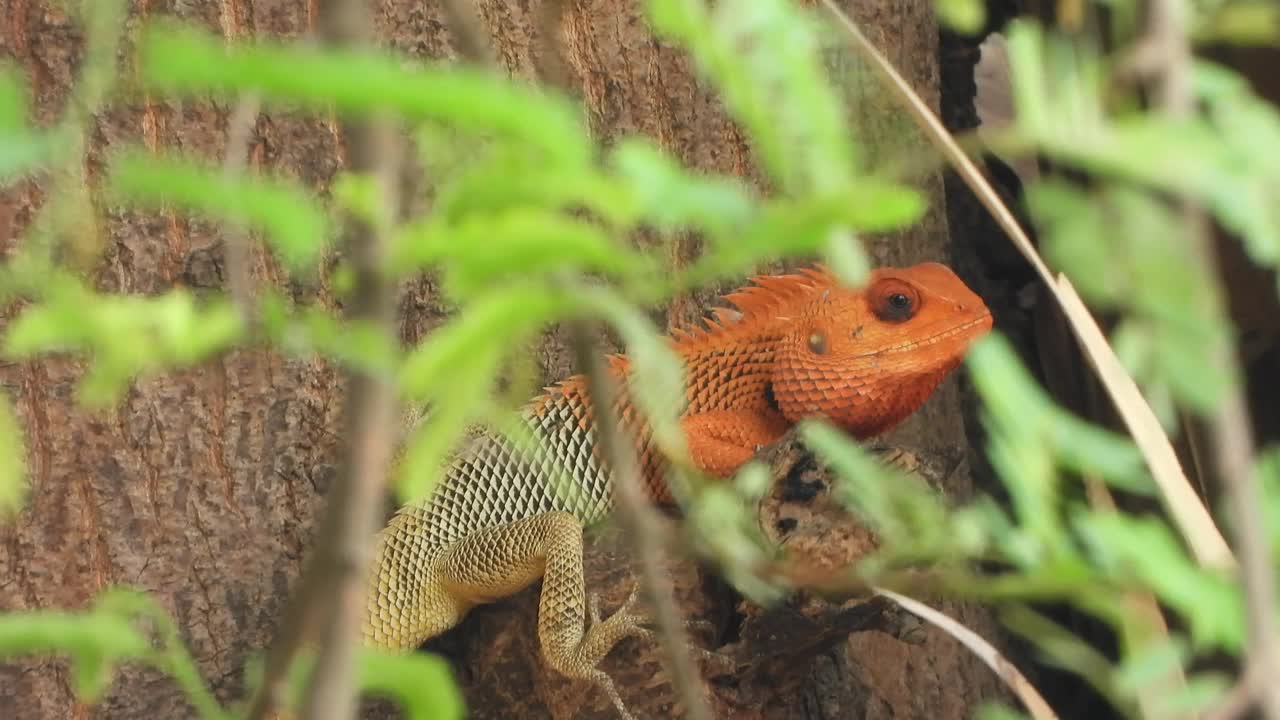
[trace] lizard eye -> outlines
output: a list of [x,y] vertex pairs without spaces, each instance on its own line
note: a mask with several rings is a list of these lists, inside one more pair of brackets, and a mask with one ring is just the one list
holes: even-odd
[[873,288],[872,296],[873,310],[878,318],[884,321],[896,323],[905,322],[915,316],[919,308],[919,298],[915,288],[897,279],[886,279]]

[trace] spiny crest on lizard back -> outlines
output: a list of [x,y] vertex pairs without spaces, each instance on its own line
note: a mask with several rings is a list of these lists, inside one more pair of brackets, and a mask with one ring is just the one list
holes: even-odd
[[797,302],[812,297],[816,291],[836,286],[839,280],[829,269],[821,265],[800,270],[797,274],[756,276],[750,279],[753,284],[722,297],[734,308],[715,308],[712,317],[703,319],[704,326],[674,329],[671,334],[678,348],[707,341],[714,341],[735,330],[758,324],[775,322],[781,311],[795,306]]

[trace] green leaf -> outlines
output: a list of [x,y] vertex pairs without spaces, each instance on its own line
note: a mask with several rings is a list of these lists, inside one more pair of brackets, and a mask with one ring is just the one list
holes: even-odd
[[1124,709],[1128,706],[1124,697],[1115,685],[1116,668],[1109,658],[1079,636],[1048,617],[1022,604],[1005,606],[999,613],[1001,622],[1013,632],[1033,644],[1047,664],[1067,670],[1080,676],[1102,696],[1111,701],[1116,707]]
[[[736,277],[759,264],[780,257],[812,255],[825,248],[830,249],[834,234],[852,230],[876,232],[899,229],[917,220],[922,214],[925,206],[919,192],[903,187],[865,179],[847,194],[771,200],[759,211],[756,218],[737,234],[711,246],[688,270],[694,278]],[[852,253],[859,250],[850,244],[845,250]]]
[[[1097,476],[1115,487],[1131,492],[1150,495],[1154,489],[1141,455],[1130,439],[1086,423],[1055,405],[1022,365],[1009,343],[996,332],[972,346],[966,361],[984,406],[984,422],[993,429],[992,459],[1022,512],[1048,513],[1055,493],[1051,465],[1055,461],[1077,474]],[[1046,446],[1053,450],[1047,457],[1043,451]]]
[[[762,535],[755,511],[755,499],[736,482],[732,485],[721,483],[702,484],[685,508],[688,523],[693,532],[699,552],[713,560],[734,588],[753,601],[766,607],[781,601],[787,593],[784,589],[771,584],[753,570],[776,559],[777,552]],[[741,470],[737,480],[745,484],[759,484],[761,477],[768,483],[768,471],[757,463],[750,463]]]
[[1235,0],[1231,2],[1208,3],[1211,7],[1209,16],[1201,19],[1193,28],[1194,38],[1198,44],[1253,45],[1273,46],[1280,41],[1280,7],[1271,0]]
[[1115,513],[1076,512],[1071,523],[1085,540],[1098,566],[1105,572],[1120,581],[1136,582],[1156,593],[1161,601],[1176,609],[1189,625],[1191,636],[1197,648],[1218,648],[1236,652],[1241,649],[1244,638],[1244,607],[1240,586],[1230,578],[1202,569],[1191,561],[1168,526],[1155,518],[1137,518]]
[[350,172],[342,172],[337,175],[332,184],[332,195],[337,204],[357,218],[371,226],[383,231],[388,222],[385,217],[382,190],[377,178],[369,174],[358,174]]
[[764,169],[790,194],[839,192],[852,183],[855,159],[844,104],[828,79],[817,38],[816,23],[793,3],[782,0],[721,0],[710,7],[702,0],[649,0],[651,24],[661,36],[681,43],[696,61],[699,71],[713,82],[730,114],[748,131],[754,151]]
[[1219,708],[1227,695],[1235,686],[1235,680],[1224,673],[1201,672],[1187,677],[1184,687],[1174,689],[1173,693],[1161,696],[1157,711],[1163,713],[1165,717],[1202,717],[1209,716],[1212,710]]
[[73,613],[53,611],[11,612],[0,614],[0,656],[39,655],[57,654],[69,656],[73,660],[72,675],[73,690],[80,699],[89,702],[101,696],[109,683],[117,662],[146,656],[150,650],[149,641],[134,626],[130,619],[96,609],[85,613]]
[[839,430],[822,422],[806,421],[799,425],[800,433],[806,445],[836,472],[839,482],[835,489],[836,497],[879,534],[891,548],[893,559],[909,561],[914,558],[934,559],[963,552],[951,530],[946,508],[940,496],[919,477],[882,463]]
[[683,168],[678,162],[647,139],[625,138],[615,146],[610,157],[610,163],[637,201],[646,222],[664,231],[688,228],[701,230],[713,237],[731,241],[731,234],[749,223],[753,214],[753,198],[750,190],[739,178],[715,176],[700,177]]
[[448,384],[459,369],[476,363],[473,355],[477,349],[495,347],[511,348],[556,317],[573,311],[574,307],[566,295],[544,287],[523,285],[504,288],[473,299],[459,316],[435,331],[407,357],[401,368],[401,385],[409,398],[428,399],[431,393]]
[[935,0],[934,4],[940,21],[954,30],[961,33],[968,34],[976,33],[981,30],[986,21],[986,8],[984,3],[979,0]]
[[10,611],[0,615],[0,653],[9,656],[66,652],[76,656],[88,654],[104,657],[135,657],[144,654],[149,646],[147,639],[126,619],[112,614],[97,612],[77,613],[57,611]]
[[0,64],[0,138],[24,131],[27,126],[29,110],[29,89],[17,68],[7,62]]
[[396,255],[401,266],[425,266],[442,262],[446,271],[446,284],[454,297],[473,295],[497,284],[514,280],[535,280],[539,277],[571,276],[587,272],[622,277],[656,276],[656,269],[651,257],[636,252],[615,241],[599,225],[561,213],[531,208],[518,208],[492,216],[471,217],[455,225],[432,222],[410,227],[397,241]]
[[420,653],[394,654],[364,649],[359,656],[359,685],[365,693],[393,698],[401,708],[407,720],[452,720],[464,717],[464,703],[447,662],[437,656]]
[[0,392],[0,520],[17,513],[22,509],[27,491],[27,482],[25,464],[26,452],[23,429],[14,412],[12,404],[7,394]]
[[319,304],[296,307],[278,292],[267,290],[256,301],[263,337],[293,355],[307,357],[316,355],[338,360],[346,367],[381,376],[393,375],[400,358],[400,349],[395,338],[391,337],[377,324],[342,319],[331,310]]
[[449,459],[469,427],[481,420],[490,412],[492,389],[501,365],[502,353],[491,345],[473,347],[466,362],[450,374],[447,383],[438,382],[431,386],[429,406],[426,416],[411,433],[396,474],[395,484],[399,500],[404,503],[424,501],[435,488]]
[[1214,306],[1212,290],[1214,279],[1193,255],[1184,222],[1164,200],[1123,186],[1105,186],[1087,193],[1055,181],[1043,181],[1032,188],[1029,201],[1042,227],[1048,257],[1078,283],[1083,294],[1101,308],[1125,309],[1129,314],[1111,337],[1127,368],[1143,383],[1149,397],[1170,396],[1201,412],[1213,407],[1229,385],[1229,378],[1221,373],[1204,374],[1203,368],[1212,364],[1209,349],[1229,341],[1226,319],[1208,310]]
[[603,288],[586,288],[580,294],[583,304],[594,309],[606,318],[621,336],[626,346],[629,370],[625,387],[649,426],[655,442],[667,458],[682,461],[687,455],[685,437],[678,421],[686,403],[684,368],[680,359],[672,349],[668,339],[660,336],[650,320],[619,296]]
[[382,52],[339,51],[302,43],[287,45],[266,41],[228,46],[221,37],[182,25],[162,22],[148,25],[139,44],[143,83],[153,89],[184,96],[208,91],[227,98],[252,90],[266,98],[322,113],[334,108],[347,115],[367,116],[393,110],[409,121],[436,121],[477,133],[487,132],[526,143],[541,150],[549,158],[565,165],[583,165],[593,153],[580,111],[566,99],[524,83],[500,77],[490,72],[443,63],[431,68]]
[[1181,673],[1191,658],[1183,638],[1177,635],[1173,635],[1164,640],[1149,642],[1145,645],[1127,653],[1119,667],[1114,673],[1113,680],[1117,688],[1133,697],[1138,697],[1145,692],[1149,694],[1160,691],[1169,685],[1170,679]]
[[15,67],[8,64],[0,64],[0,187],[4,187],[7,182],[38,167],[48,159],[51,150],[49,138],[28,129],[27,125],[29,114],[29,90],[22,76]]
[[403,499],[418,500],[431,491],[445,461],[468,425],[485,416],[489,409],[493,385],[506,355],[516,351],[530,337],[552,319],[575,312],[571,299],[563,293],[531,285],[502,288],[474,298],[456,318],[434,332],[407,356],[400,369],[400,386],[408,399],[428,405],[429,411],[409,440],[396,484]]
[[326,213],[308,190],[292,182],[247,175],[230,179],[219,169],[198,164],[188,159],[153,154],[137,149],[123,152],[112,162],[109,184],[116,198],[141,206],[156,208],[175,206],[186,211],[201,213],[238,226],[262,227],[273,247],[290,267],[300,270],[314,264],[330,238],[331,231]]
[[[458,133],[445,134],[446,130],[427,125],[419,133],[419,145],[429,167],[438,189],[432,213],[452,224],[473,217],[526,208],[577,212],[584,211],[591,217],[616,228],[626,228],[638,221],[641,210],[632,190],[617,178],[590,164],[549,164],[544,154],[525,144],[455,137]],[[460,143],[467,148],[466,155],[459,147]]]
[[194,365],[234,345],[243,331],[240,315],[227,300],[199,305],[190,293],[178,290],[154,297],[96,294],[72,282],[58,282],[46,290],[43,303],[29,306],[9,325],[4,340],[4,355],[20,359],[51,352],[81,352],[91,356],[92,365],[79,386],[81,400],[94,407],[113,403],[128,382],[137,375]]

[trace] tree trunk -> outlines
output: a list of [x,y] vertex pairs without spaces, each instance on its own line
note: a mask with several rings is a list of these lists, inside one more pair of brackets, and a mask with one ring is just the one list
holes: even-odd
[[[174,615],[207,680],[225,702],[242,696],[244,662],[269,642],[306,551],[337,459],[341,386],[334,365],[245,350],[192,370],[137,382],[117,408],[94,415],[75,406],[72,390],[83,366],[65,357],[3,366],[0,375],[27,432],[32,490],[28,506],[17,522],[0,526],[0,609],[81,608],[106,586],[125,583],[149,591]],[[696,635],[697,643],[733,656],[740,670],[710,683],[717,716],[783,718],[962,718],[1000,691],[990,672],[949,638],[929,629],[907,643],[881,631],[899,627],[881,604],[830,606],[802,597],[769,612],[753,608],[692,562],[672,560],[672,571],[685,614],[709,620],[716,630]],[[566,5],[559,23],[567,83],[587,107],[593,132],[604,145],[632,132],[650,135],[693,167],[759,178],[746,140],[681,53],[656,41],[648,32],[639,0],[580,0]],[[537,658],[533,592],[479,611],[432,646],[453,658],[473,717],[614,717],[610,705],[595,689],[557,676]],[[179,285],[209,289],[224,286],[220,228],[167,213],[117,212],[98,200],[105,253],[93,276],[103,291],[149,294]],[[183,717],[191,714],[173,684],[146,669],[125,669],[95,708],[77,704],[63,660],[0,664],[0,714],[21,719],[80,717]],[[201,102],[170,104],[142,96],[111,105],[91,126],[88,176],[92,184],[107,152],[127,142],[222,158],[231,108]],[[81,32],[52,0],[0,0],[0,44],[30,79],[40,122],[54,119],[64,107],[82,49]],[[250,168],[292,174],[324,192],[343,159],[338,137],[325,119],[269,110],[258,117],[250,146]],[[929,0],[848,0],[844,4],[930,103],[938,104],[937,30]],[[315,3],[301,0],[135,1],[132,19],[173,13],[237,38],[266,35],[297,37],[312,30]],[[957,383],[953,379],[891,439],[940,469],[948,490],[961,497],[971,493]],[[518,76],[543,77],[553,66],[541,23],[542,2],[481,1],[481,20],[501,65]],[[921,146],[906,121],[844,51],[833,54],[833,66],[848,78],[857,130],[873,139],[870,155]],[[380,37],[396,50],[424,59],[456,55],[439,8],[419,0],[385,0],[378,4]],[[629,640],[604,662],[638,717],[672,717],[680,712],[652,647]],[[923,185],[933,204],[926,221],[909,232],[869,243],[877,263],[949,259],[941,180],[930,174]],[[605,535],[591,540],[589,581],[608,611],[625,597],[634,579],[618,563]],[[44,197],[39,181],[0,192],[0,224],[7,251],[32,221]],[[416,342],[445,315],[426,280],[403,293],[403,338]],[[540,343],[539,356],[548,380],[574,371],[565,336],[553,330]],[[778,475],[820,490],[821,475],[783,448]],[[711,291],[666,307],[668,322],[681,325],[701,315]],[[811,509],[784,510],[797,535],[829,532]],[[284,272],[259,249],[251,259],[256,282],[285,283]],[[942,603],[943,608],[990,638],[995,630],[984,612]],[[685,264],[698,249],[687,242],[670,261]],[[818,491],[784,500],[808,506]],[[290,286],[298,298],[323,291]]]

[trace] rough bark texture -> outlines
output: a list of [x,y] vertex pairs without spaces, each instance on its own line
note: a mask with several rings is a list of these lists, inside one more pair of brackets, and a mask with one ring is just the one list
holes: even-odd
[[[225,702],[240,697],[244,661],[267,644],[305,553],[334,466],[341,402],[338,372],[325,362],[292,360],[267,352],[240,352],[197,369],[139,381],[115,410],[93,415],[75,407],[73,390],[82,365],[68,358],[0,366],[0,382],[13,398],[29,437],[30,504],[17,522],[0,527],[0,608],[79,608],[110,584],[125,583],[150,591],[173,613],[207,680]],[[712,681],[716,715],[775,718],[962,718],[997,691],[994,677],[955,643],[933,630],[914,632],[912,644],[866,628],[897,628],[880,605],[835,607],[802,598],[769,613],[742,603],[713,576],[688,561],[671,562],[684,612],[717,627],[697,641],[735,656],[744,672]],[[592,129],[603,144],[633,132],[651,136],[695,167],[758,178],[746,141],[681,54],[650,37],[638,0],[583,0],[567,3],[560,27],[569,85],[588,108]],[[474,717],[613,717],[609,705],[595,690],[560,678],[540,664],[534,633],[532,593],[479,611],[435,645],[452,656]],[[105,254],[94,275],[102,290],[146,294],[181,285],[210,289],[224,285],[219,228],[170,214],[119,212],[100,204]],[[184,717],[191,713],[171,683],[149,670],[125,669],[96,708],[77,704],[62,660],[0,664],[0,707],[7,718]],[[80,32],[54,1],[0,0],[0,49],[26,73],[34,90],[37,121],[50,122],[63,108],[82,52]],[[93,183],[107,151],[126,143],[176,148],[215,160],[223,156],[229,108],[203,103],[172,104],[139,95],[118,101],[91,124],[88,176]],[[323,192],[343,160],[339,140],[326,120],[270,110],[258,118],[250,148],[250,167],[292,174]],[[851,0],[845,4],[917,89],[938,103],[937,30],[928,1]],[[313,3],[303,0],[135,0],[130,28],[146,17],[169,13],[199,22],[230,37],[305,35],[313,27]],[[891,439],[939,468],[947,490],[960,498],[971,493],[957,381],[952,381]],[[500,63],[517,75],[537,78],[550,66],[538,28],[541,2],[481,1],[481,17]],[[437,7],[417,0],[386,0],[378,5],[380,38],[398,50],[420,58],[453,58],[453,45]],[[679,714],[653,648],[630,640],[604,663],[641,718]],[[848,78],[855,123],[875,140],[868,157],[921,143],[845,53],[833,53],[832,64]],[[879,264],[949,258],[941,180],[932,174],[922,182],[935,210],[914,230],[869,244]],[[622,600],[634,581],[605,536],[590,547],[588,580],[609,609]],[[41,182],[0,191],[0,228],[7,251],[36,215],[44,196]],[[416,342],[446,315],[426,280],[403,293],[404,338]],[[573,370],[564,334],[551,331],[537,352],[546,378],[564,377]],[[812,510],[796,510],[789,532],[815,535],[850,551],[859,533],[811,521]],[[698,317],[712,292],[672,302],[665,314],[676,325]],[[258,248],[251,257],[256,282],[286,283],[282,270]],[[983,612],[942,605],[987,637],[995,630]],[[326,298],[325,289],[293,285],[295,297]],[[671,263],[684,263],[697,249],[692,242],[681,245]],[[127,51],[120,67],[131,78],[133,61]]]

